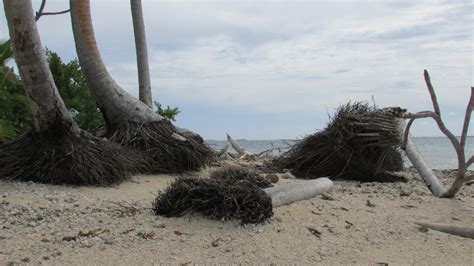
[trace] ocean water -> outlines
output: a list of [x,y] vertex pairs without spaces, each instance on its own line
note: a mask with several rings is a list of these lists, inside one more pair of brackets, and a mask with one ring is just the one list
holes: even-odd
[[[457,157],[454,149],[448,139],[443,137],[413,137],[414,141],[420,151],[429,165],[435,169],[452,169],[457,168]],[[250,152],[257,153],[270,149],[274,147],[278,147],[286,151],[291,145],[295,143],[295,140],[251,140],[239,139],[238,142],[242,147]],[[474,154],[474,135],[467,138],[465,150],[466,156],[468,158]],[[219,150],[223,148],[228,141],[212,140],[205,141],[215,150]],[[474,170],[474,166],[472,166],[468,169]]]

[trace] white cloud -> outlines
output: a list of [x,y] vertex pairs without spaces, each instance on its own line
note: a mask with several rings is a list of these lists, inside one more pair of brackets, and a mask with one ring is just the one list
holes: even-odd
[[[218,105],[224,113],[229,108],[240,108],[252,111],[255,116],[289,114],[319,114],[323,117],[338,105],[349,100],[370,100],[373,95],[380,106],[400,105],[413,111],[431,109],[431,104],[423,80],[422,72],[426,67],[430,72],[442,106],[451,119],[449,124],[456,129],[460,128],[464,106],[473,80],[472,13],[472,1],[295,1],[290,2],[262,1],[251,2],[229,1],[143,1],[149,48],[153,87],[159,96],[184,100],[197,106]],[[137,80],[133,34],[128,3],[120,1],[92,1],[93,18],[97,38],[104,60],[116,80],[136,96]],[[75,55],[68,15],[60,17],[46,17],[39,24],[44,44],[59,53]],[[51,10],[63,9],[64,1],[50,1],[48,6]],[[435,134],[432,126],[415,128],[422,134]],[[302,121],[302,123],[322,123],[325,119],[318,121]],[[293,136],[302,134],[295,129]]]
[[[449,88],[438,90],[443,103],[456,104],[465,99],[467,83],[472,78],[472,64],[466,58],[472,51],[470,40],[437,40],[443,33],[435,29],[447,21],[444,16],[460,5],[434,4],[428,8],[424,3],[407,9],[395,10],[382,6],[375,6],[380,13],[362,18],[360,14],[342,19],[338,17],[326,18],[325,28],[313,26],[320,22],[316,19],[304,24],[306,10],[301,10],[302,16],[296,11],[287,16],[285,21],[281,20],[285,9],[269,8],[280,11],[259,17],[242,15],[241,8],[229,9],[215,19],[255,31],[252,25],[265,32],[269,25],[278,25],[270,30],[289,29],[303,25],[299,34],[290,38],[269,38],[265,42],[249,45],[231,33],[195,38],[185,47],[172,50],[151,49],[151,64],[154,86],[165,93],[197,102],[241,106],[265,113],[298,112],[317,112],[350,100],[370,100],[373,94],[380,105],[400,105],[415,110],[430,108],[429,101],[421,74],[424,68],[430,68],[437,85]],[[389,41],[371,41],[372,37],[435,23],[432,35],[397,39]],[[114,65],[113,72],[125,82],[128,73],[135,73],[135,62]],[[217,12],[212,4],[209,10],[199,9],[200,15]],[[259,14],[265,6],[258,5],[252,14]],[[199,20],[200,16],[196,15],[188,20]],[[133,83],[135,77],[128,77],[128,83]]]

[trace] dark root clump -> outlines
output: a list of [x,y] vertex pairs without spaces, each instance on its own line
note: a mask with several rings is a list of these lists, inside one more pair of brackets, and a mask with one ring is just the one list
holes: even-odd
[[250,182],[244,181],[235,183],[217,179],[183,178],[179,178],[170,185],[165,191],[160,193],[153,203],[153,210],[155,214],[170,217],[180,217],[188,213],[197,212],[205,216],[213,219],[222,220],[236,219],[244,223],[262,223],[273,215],[271,198],[262,190]]
[[223,167],[216,170],[211,173],[210,176],[211,179],[223,180],[223,181],[235,183],[243,181],[250,182],[260,188],[264,188],[273,187],[272,183],[268,180],[259,175],[256,171],[246,168],[239,166],[226,166],[228,167]]
[[370,106],[366,103],[350,103],[340,107],[332,118],[325,129],[308,136],[301,140],[274,162],[278,167],[290,169],[292,173],[299,177],[312,178],[327,176],[337,179],[346,179],[370,182],[404,181],[404,178],[392,175],[387,172],[403,170],[403,160],[399,151],[398,127],[396,117],[396,112],[401,112],[401,108],[378,109]]
[[144,124],[132,123],[128,123],[114,130],[114,134],[109,139],[113,141],[142,153],[149,166],[147,171],[150,173],[180,173],[188,171],[198,170],[202,167],[210,164],[214,157],[214,151],[204,143],[200,136],[186,133],[181,134],[177,133],[176,129],[168,120],[163,120]]
[[139,172],[145,166],[145,162],[139,154],[129,151],[114,143],[94,137],[87,132],[81,131],[78,135],[71,132],[57,122],[51,129],[43,132],[30,131],[13,141],[0,145],[0,178],[9,180],[30,181],[54,184],[89,185],[105,186],[119,183],[130,178],[131,174]]

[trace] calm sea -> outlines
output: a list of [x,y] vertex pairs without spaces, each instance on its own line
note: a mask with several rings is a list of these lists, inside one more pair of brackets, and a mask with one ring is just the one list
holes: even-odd
[[[415,137],[414,140],[419,150],[423,155],[427,163],[434,169],[450,169],[457,168],[457,158],[454,150],[451,144],[447,138],[439,137]],[[279,147],[283,150],[285,150],[296,141],[294,140],[237,140],[242,147],[250,152],[257,153],[275,147]],[[465,150],[466,150],[466,158],[474,154],[474,135],[467,138]],[[227,141],[207,140],[207,143],[214,149],[219,150],[224,147]],[[474,170],[474,166],[470,166],[470,170]]]

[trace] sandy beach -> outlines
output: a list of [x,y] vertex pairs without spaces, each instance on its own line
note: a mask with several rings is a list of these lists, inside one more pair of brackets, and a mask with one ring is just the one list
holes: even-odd
[[[435,265],[473,265],[474,240],[432,231],[422,231],[412,221],[419,221],[472,226],[474,219],[474,186],[465,186],[454,199],[440,199],[433,197],[417,175],[410,170],[404,174],[410,179],[408,183],[362,183],[336,180],[334,190],[327,194],[274,209],[274,217],[264,224],[254,225],[242,225],[237,221],[220,221],[210,220],[196,214],[178,218],[167,218],[156,216],[151,212],[151,204],[160,189],[165,188],[176,176],[163,175],[149,176],[136,176],[130,181],[115,187],[76,187],[47,185],[30,182],[23,183],[0,181],[0,263],[5,265],[41,264],[66,265],[146,265],[163,263],[176,264],[228,264],[233,263],[256,264],[333,264],[398,265],[402,264]],[[205,176],[209,173],[205,171],[189,174]],[[296,182],[290,179],[279,182]]]

